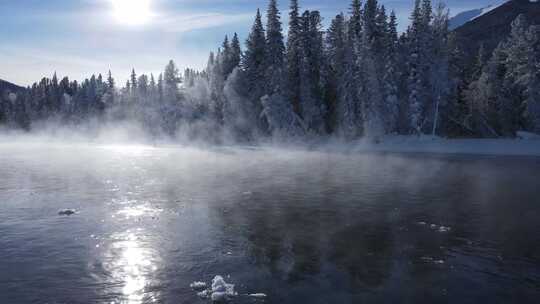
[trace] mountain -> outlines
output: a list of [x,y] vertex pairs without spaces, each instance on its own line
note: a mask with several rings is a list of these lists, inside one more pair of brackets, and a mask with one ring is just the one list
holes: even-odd
[[15,93],[24,90],[24,88],[11,83],[0,79],[0,96],[5,94],[8,93]]
[[508,0],[498,0],[491,4],[484,7],[470,10],[462,12],[456,15],[450,19],[449,26],[450,29],[453,30],[476,18],[481,16],[494,9],[505,3]]
[[483,44],[487,52],[492,52],[498,44],[509,36],[511,29],[511,24],[520,14],[524,14],[530,24],[540,25],[540,0],[510,0],[489,10],[458,27],[454,30],[457,40],[468,59],[472,60],[476,57],[479,47]]

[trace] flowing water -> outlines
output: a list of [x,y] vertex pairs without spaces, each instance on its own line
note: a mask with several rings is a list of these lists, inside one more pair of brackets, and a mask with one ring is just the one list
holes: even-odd
[[[228,148],[205,149],[127,145],[4,144],[0,145],[0,303],[208,303],[188,286],[195,281],[210,282],[215,275],[223,275],[227,282],[234,284],[239,295],[232,303],[536,303],[540,297],[540,158],[491,157],[458,155],[348,154],[272,149]],[[77,214],[61,217],[57,212],[66,208],[77,209]],[[266,293],[264,300],[246,297],[251,293]]]

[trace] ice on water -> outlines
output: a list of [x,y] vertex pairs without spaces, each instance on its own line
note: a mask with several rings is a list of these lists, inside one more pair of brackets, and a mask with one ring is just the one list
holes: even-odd
[[[198,293],[198,296],[202,298],[210,298],[214,302],[222,302],[227,301],[234,297],[238,295],[235,289],[235,285],[227,283],[222,276],[216,275],[212,281],[211,288],[202,291]],[[194,282],[189,286],[195,290],[200,290],[206,288],[206,283],[202,282]]]

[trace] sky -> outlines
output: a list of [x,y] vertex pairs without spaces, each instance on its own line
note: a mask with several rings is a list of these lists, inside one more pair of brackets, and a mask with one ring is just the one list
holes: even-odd
[[[35,0],[0,0],[0,78],[26,87],[44,77],[50,77],[55,71],[60,77],[67,76],[71,79],[80,80],[99,73],[106,74],[110,69],[118,82],[126,81],[133,67],[138,73],[159,74],[169,59],[173,59],[182,70],[187,67],[199,69],[204,68],[210,51],[218,48],[226,34],[238,33],[243,42],[246,38],[257,8],[265,11],[269,0]],[[301,9],[321,10],[325,25],[339,12],[348,10],[351,0],[300,0]],[[414,0],[378,0],[389,10],[395,10],[402,29],[406,27]],[[446,0],[452,16],[464,10],[482,7],[498,0]],[[289,0],[277,0],[286,24]]]

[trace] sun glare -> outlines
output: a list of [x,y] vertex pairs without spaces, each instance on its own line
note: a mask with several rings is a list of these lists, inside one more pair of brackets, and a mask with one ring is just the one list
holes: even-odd
[[152,16],[151,11],[150,4],[151,0],[112,0],[113,13],[118,22],[128,25],[141,25],[149,22]]

